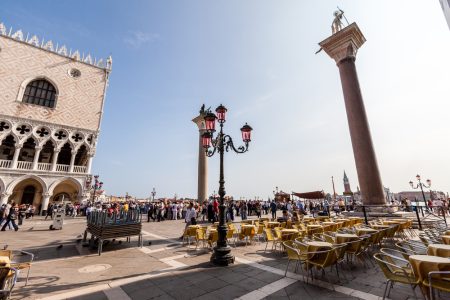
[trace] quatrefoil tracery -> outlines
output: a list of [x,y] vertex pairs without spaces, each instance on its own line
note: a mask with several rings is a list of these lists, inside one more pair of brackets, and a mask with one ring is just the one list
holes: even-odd
[[23,135],[29,132],[30,132],[30,130],[27,125],[21,125],[16,128],[16,129],[19,133],[19,134]]

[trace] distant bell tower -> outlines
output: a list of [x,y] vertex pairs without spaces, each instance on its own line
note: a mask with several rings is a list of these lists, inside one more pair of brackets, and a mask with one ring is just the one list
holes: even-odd
[[344,175],[343,179],[344,187],[345,190],[343,194],[346,195],[353,195],[353,192],[351,190],[349,181],[347,176],[344,170]]

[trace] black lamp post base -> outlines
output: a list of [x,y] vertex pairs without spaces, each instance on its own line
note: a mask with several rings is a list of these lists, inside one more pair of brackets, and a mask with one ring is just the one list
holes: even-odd
[[220,266],[227,266],[234,263],[235,258],[234,257],[230,252],[231,252],[231,248],[228,246],[224,247],[215,247],[212,255],[210,261],[214,264]]

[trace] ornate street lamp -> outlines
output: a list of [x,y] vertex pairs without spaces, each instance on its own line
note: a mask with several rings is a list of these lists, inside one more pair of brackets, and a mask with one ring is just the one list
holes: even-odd
[[153,189],[151,193],[152,197],[152,202],[154,202],[155,198],[156,192],[155,188],[153,186]]
[[429,179],[426,180],[427,185],[421,182],[421,177],[420,175],[416,175],[416,178],[418,182],[415,186],[413,182],[413,181],[408,182],[413,189],[417,189],[420,188],[422,193],[423,199],[425,203],[425,205],[428,211],[428,207],[423,188],[430,188],[431,186],[431,180]]
[[[241,128],[242,138],[245,146],[235,147],[232,138],[228,135],[224,134],[223,129],[223,125],[226,120],[226,114],[227,110],[222,104],[216,108],[216,115],[209,110],[204,118],[207,131],[202,136],[202,144],[208,157],[212,157],[217,151],[220,156],[219,200],[219,215],[218,238],[217,244],[211,257],[211,262],[217,265],[223,266],[227,266],[231,263],[234,263],[234,256],[231,255],[231,248],[227,245],[227,241],[226,237],[227,233],[227,227],[225,219],[225,208],[224,197],[226,193],[225,191],[224,168],[224,151],[228,152],[230,149],[237,153],[244,153],[248,151],[249,142],[251,141],[251,133],[252,129],[247,123]],[[215,139],[213,137],[215,130],[215,125],[216,119],[220,126],[220,130]]]
[[103,185],[103,182],[100,182],[99,179],[99,175],[95,175],[94,178],[94,184],[92,186],[93,192],[92,197],[92,201],[94,204],[95,200],[96,191],[101,189]]

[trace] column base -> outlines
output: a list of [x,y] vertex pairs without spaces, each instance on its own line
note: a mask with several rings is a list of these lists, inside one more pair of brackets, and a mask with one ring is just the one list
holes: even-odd
[[227,245],[226,247],[215,247],[212,255],[210,261],[214,264],[218,266],[227,266],[231,264],[234,264],[235,259],[233,255],[231,255],[231,249],[232,248]]

